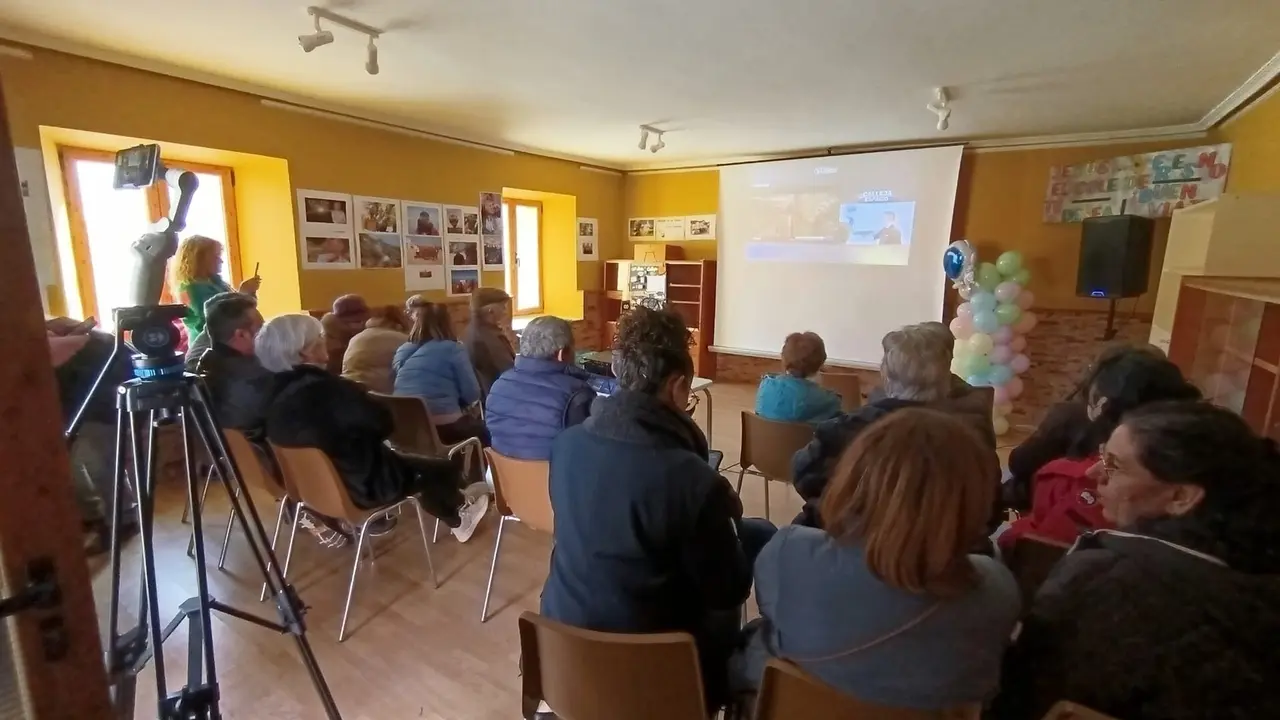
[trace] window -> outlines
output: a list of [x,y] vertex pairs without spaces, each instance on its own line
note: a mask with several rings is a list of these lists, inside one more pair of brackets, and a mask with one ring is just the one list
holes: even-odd
[[[132,278],[129,248],[138,237],[151,229],[154,223],[169,214],[177,202],[178,190],[161,183],[139,190],[117,190],[113,188],[114,158],[113,153],[73,148],[60,148],[77,279],[85,316],[95,316],[103,329],[112,330],[112,309],[126,304]],[[226,279],[235,286],[241,278],[238,256],[232,175],[230,168],[166,161],[166,166],[195,172],[200,183],[188,211],[186,228],[179,234],[181,238],[196,234],[212,237],[223,245]],[[161,302],[173,302],[167,287]]]
[[542,284],[540,256],[542,207],[539,202],[508,199],[504,201],[505,218],[507,229],[507,256],[509,260],[505,266],[505,282],[507,292],[512,296],[514,314],[529,314],[542,312]]

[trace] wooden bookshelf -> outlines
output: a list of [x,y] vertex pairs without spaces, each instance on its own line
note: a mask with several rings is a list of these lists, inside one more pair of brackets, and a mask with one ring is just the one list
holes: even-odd
[[603,287],[605,291],[602,313],[603,340],[606,345],[611,345],[616,333],[617,322],[634,297],[629,281],[633,265],[659,265],[661,273],[666,276],[666,308],[679,314],[691,331],[693,338],[691,350],[696,375],[714,379],[715,359],[710,349],[714,334],[716,281],[716,262],[708,260],[667,260],[656,263],[633,260],[610,260],[605,262]]

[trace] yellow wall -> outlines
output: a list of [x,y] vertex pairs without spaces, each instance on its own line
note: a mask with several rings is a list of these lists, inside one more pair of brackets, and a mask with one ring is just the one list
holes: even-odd
[[1217,133],[1220,141],[1233,143],[1233,154],[1227,182],[1227,189],[1237,193],[1280,193],[1280,90],[1224,126]]
[[[527,154],[505,155],[266,107],[254,96],[33,47],[33,61],[0,56],[0,77],[3,81],[14,145],[39,147],[41,126],[68,128],[276,158],[287,163],[292,196],[297,188],[475,206],[479,193],[513,186],[575,196],[578,214],[599,219],[604,252],[623,243],[622,177],[582,170],[578,164]],[[407,295],[401,270],[314,271],[302,270],[298,273],[301,308],[326,308],[337,295],[357,291],[373,303],[401,302]],[[251,217],[253,232],[248,242],[262,258],[296,252],[296,233],[278,237],[268,229],[277,219]],[[598,262],[578,272],[585,287],[599,286]],[[264,259],[264,290],[273,283]],[[288,214],[294,217],[291,196]]]
[[541,243],[542,313],[569,319],[583,319],[583,299],[581,290],[585,287],[597,290],[602,278],[593,276],[595,285],[583,286],[582,282],[590,279],[587,274],[598,267],[600,263],[577,263],[577,202],[575,196],[513,188],[503,188],[503,197],[539,202],[541,206]]
[[[626,218],[639,217],[681,216],[717,213],[719,200],[719,170],[707,170],[675,173],[631,174],[627,176],[624,188],[625,200],[625,216],[620,222],[619,228],[625,241],[611,254],[605,254],[606,259],[631,257],[632,249],[626,241]],[[686,259],[701,260],[716,260],[716,241],[699,241],[678,243],[684,251]],[[608,251],[615,248],[605,246]]]

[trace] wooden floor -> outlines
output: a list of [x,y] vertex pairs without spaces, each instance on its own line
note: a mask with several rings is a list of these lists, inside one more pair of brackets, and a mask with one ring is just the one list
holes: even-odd
[[[335,642],[354,549],[324,549],[300,532],[289,577],[310,609],[307,618],[310,641],[345,720],[514,720],[520,713],[516,619],[522,610],[536,610],[549,559],[550,539],[512,523],[507,527],[487,624],[479,618],[497,524],[493,511],[465,546],[446,533],[431,550],[442,586],[431,588],[420,535],[411,514],[404,515],[396,532],[379,545],[377,561],[362,563],[345,643]],[[324,716],[291,639],[239,620],[217,617],[212,621],[224,719],[310,720]],[[214,568],[226,521],[227,499],[214,488],[206,511],[211,593],[220,600],[275,620],[274,609],[257,601],[261,578],[237,528],[224,571]],[[194,563],[185,555],[188,527],[178,521],[184,503],[180,487],[162,487],[157,520],[158,572],[163,623],[195,590]],[[740,410],[753,407],[754,385],[718,385],[714,387],[713,447],[725,451],[725,467],[738,461]],[[170,693],[185,680],[186,630],[181,627],[165,646]],[[793,489],[774,482],[769,494],[774,522],[787,522],[801,507]],[[140,676],[136,718],[155,718],[154,662]],[[764,515],[763,479],[747,476],[742,497],[748,515]],[[124,604],[129,609],[137,608],[136,547],[126,557]],[[105,616],[109,579],[105,567],[94,573],[100,616]],[[257,500],[269,533],[275,516],[268,499]],[[705,429],[704,406],[695,415]],[[1002,457],[1014,439],[1003,439]]]

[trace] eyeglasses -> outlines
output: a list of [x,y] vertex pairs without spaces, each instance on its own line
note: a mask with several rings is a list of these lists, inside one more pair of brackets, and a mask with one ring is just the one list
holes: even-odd
[[1106,478],[1109,480],[1118,469],[1113,460],[1109,460],[1106,452],[1106,448],[1105,444],[1101,444],[1098,449],[1099,463]]

